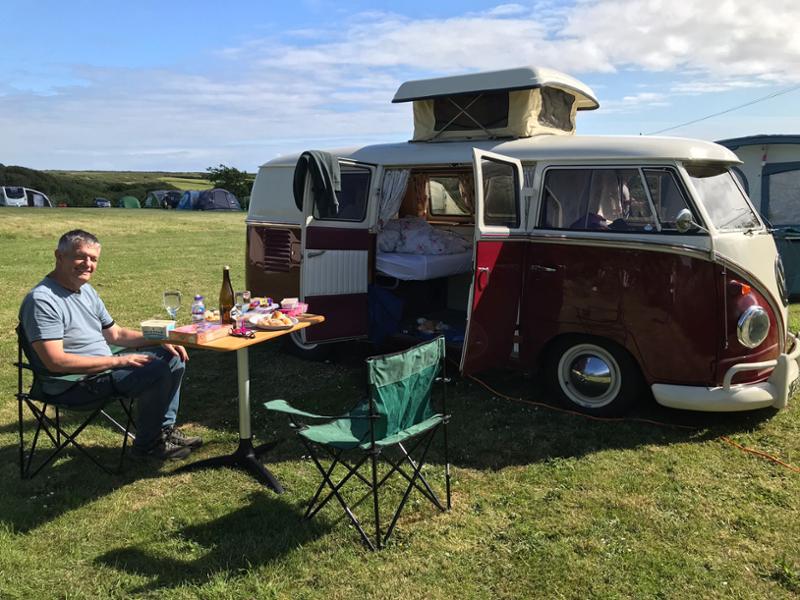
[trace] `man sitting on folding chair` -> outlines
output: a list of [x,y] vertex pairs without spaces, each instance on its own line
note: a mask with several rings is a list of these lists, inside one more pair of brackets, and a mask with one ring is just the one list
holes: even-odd
[[[450,509],[450,472],[447,451],[447,425],[449,418],[446,407],[445,340],[440,337],[403,351],[367,359],[368,375],[368,396],[346,414],[338,417],[324,416],[295,409],[282,399],[265,403],[266,409],[288,414],[300,437],[321,475],[322,480],[309,504],[304,518],[310,519],[333,498],[339,503],[370,549],[380,549],[388,540],[411,493],[415,489],[442,511]],[[444,506],[421,472],[432,441],[439,430],[443,433],[445,472],[446,502]],[[407,481],[406,489],[386,531],[382,532],[378,491],[396,473]],[[371,495],[373,502],[375,529],[374,543],[354,513],[354,509]],[[368,488],[368,492],[349,506],[341,492],[345,484],[357,479]],[[441,379],[442,399],[441,413],[434,410],[432,393],[437,376]],[[299,423],[304,418],[333,420],[325,424],[308,426]],[[389,471],[378,478],[378,458],[383,458],[390,466]],[[332,460],[326,468],[315,450],[322,449]],[[347,472],[336,482],[334,474],[338,464]],[[395,460],[386,455],[391,447],[399,449],[399,458]],[[371,476],[362,474],[359,469],[369,460]],[[345,459],[354,455],[352,462]]]
[[[93,405],[114,394],[137,400],[137,432],[133,447],[133,455],[163,460],[184,458],[203,441],[197,437],[188,437],[175,428],[182,378],[188,358],[184,347],[165,344],[159,347],[143,348],[153,344],[139,332],[116,325],[94,288],[88,283],[97,267],[101,246],[94,234],[75,229],[61,236],[55,253],[56,263],[53,271],[31,290],[22,303],[19,315],[22,334],[32,350],[28,357],[35,370],[56,374],[75,373],[88,375],[72,382],[57,378],[45,379],[42,390],[54,403],[69,406]],[[142,350],[112,354],[109,344]]]

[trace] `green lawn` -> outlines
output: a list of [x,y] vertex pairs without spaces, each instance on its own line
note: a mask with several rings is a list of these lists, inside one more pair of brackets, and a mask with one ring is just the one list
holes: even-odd
[[[693,431],[634,422],[599,422],[495,397],[473,383],[455,377],[450,387],[453,511],[443,515],[417,500],[410,503],[387,550],[369,554],[331,506],[309,525],[298,519],[316,483],[315,469],[280,417],[266,415],[260,402],[279,397],[322,412],[344,408],[363,391],[365,345],[351,344],[328,363],[311,364],[281,354],[277,344],[264,344],[251,351],[253,430],[262,441],[276,435],[288,438],[270,455],[271,467],[288,491],[282,496],[271,494],[239,471],[217,470],[175,475],[175,464],[159,466],[130,461],[123,476],[106,476],[73,453],[29,482],[18,480],[14,358],[16,311],[24,293],[51,268],[55,241],[65,230],[80,226],[97,234],[104,246],[95,283],[116,321],[134,327],[143,319],[163,315],[159,297],[165,288],[181,289],[187,302],[195,292],[217,297],[223,264],[231,264],[234,288],[243,287],[244,214],[78,209],[0,209],[1,280],[0,328],[0,598],[676,598],[798,598],[800,588],[800,474],[723,444],[722,435],[800,466],[800,407],[738,415],[682,414],[645,403],[634,416],[697,427]],[[230,452],[235,446],[237,427],[235,356],[193,352],[185,382],[180,421],[207,440],[200,457]],[[511,396],[549,402],[535,378],[499,371],[484,376],[491,386]],[[102,451],[117,440],[109,430],[96,426],[83,435]],[[441,486],[441,454],[437,448],[428,475]]]

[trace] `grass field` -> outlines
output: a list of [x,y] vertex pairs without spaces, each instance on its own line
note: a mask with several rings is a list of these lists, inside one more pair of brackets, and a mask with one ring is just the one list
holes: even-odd
[[[14,358],[16,313],[24,293],[51,269],[54,241],[66,230],[79,226],[96,233],[104,245],[95,284],[117,322],[134,327],[144,318],[163,316],[159,296],[167,288],[217,297],[222,265],[231,264],[234,288],[243,287],[244,215],[158,211],[0,209],[0,239],[4,259],[0,265],[0,482],[0,598],[691,598],[798,598],[800,590],[800,474],[722,443],[721,435],[800,466],[800,408],[796,400],[787,410],[731,415],[684,414],[645,403],[632,416],[692,426],[691,431],[632,421],[600,422],[494,396],[472,382],[455,377],[449,389],[451,450],[454,478],[452,512],[443,515],[417,500],[410,503],[387,550],[369,554],[331,506],[309,524],[299,519],[316,482],[315,469],[280,418],[266,415],[259,403],[279,397],[322,412],[344,409],[363,390],[365,345],[344,346],[330,363],[307,363],[279,353],[278,344],[258,345],[251,353],[253,431],[259,439],[288,438],[268,458],[287,491],[282,497],[271,494],[242,473],[224,469],[176,475],[174,463],[161,466],[129,461],[123,476],[106,476],[73,453],[28,482],[18,479]],[[189,363],[179,421],[207,440],[198,457],[219,455],[235,448],[237,425],[235,357],[194,352]],[[510,396],[549,403],[535,378],[507,372],[485,374],[486,383]],[[100,452],[117,442],[115,435],[101,426],[84,433]],[[427,472],[436,486],[442,484],[438,447]]]

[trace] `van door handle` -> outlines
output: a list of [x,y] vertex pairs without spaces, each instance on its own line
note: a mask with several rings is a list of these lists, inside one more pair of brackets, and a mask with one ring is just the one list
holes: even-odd
[[327,251],[325,250],[309,250],[308,252],[308,256],[309,258],[316,257],[322,255]]
[[530,268],[531,271],[542,272],[547,272],[549,273],[558,271],[556,270],[558,269],[552,267],[548,267],[543,265],[531,265]]
[[489,284],[490,271],[490,267],[477,267],[477,285],[479,290],[483,290]]

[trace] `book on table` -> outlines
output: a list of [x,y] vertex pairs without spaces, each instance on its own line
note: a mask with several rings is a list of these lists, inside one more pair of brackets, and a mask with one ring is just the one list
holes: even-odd
[[169,332],[169,339],[179,342],[184,342],[200,344],[218,339],[230,334],[231,326],[226,324],[224,325],[218,322],[204,322],[202,323],[195,323],[175,328]]

